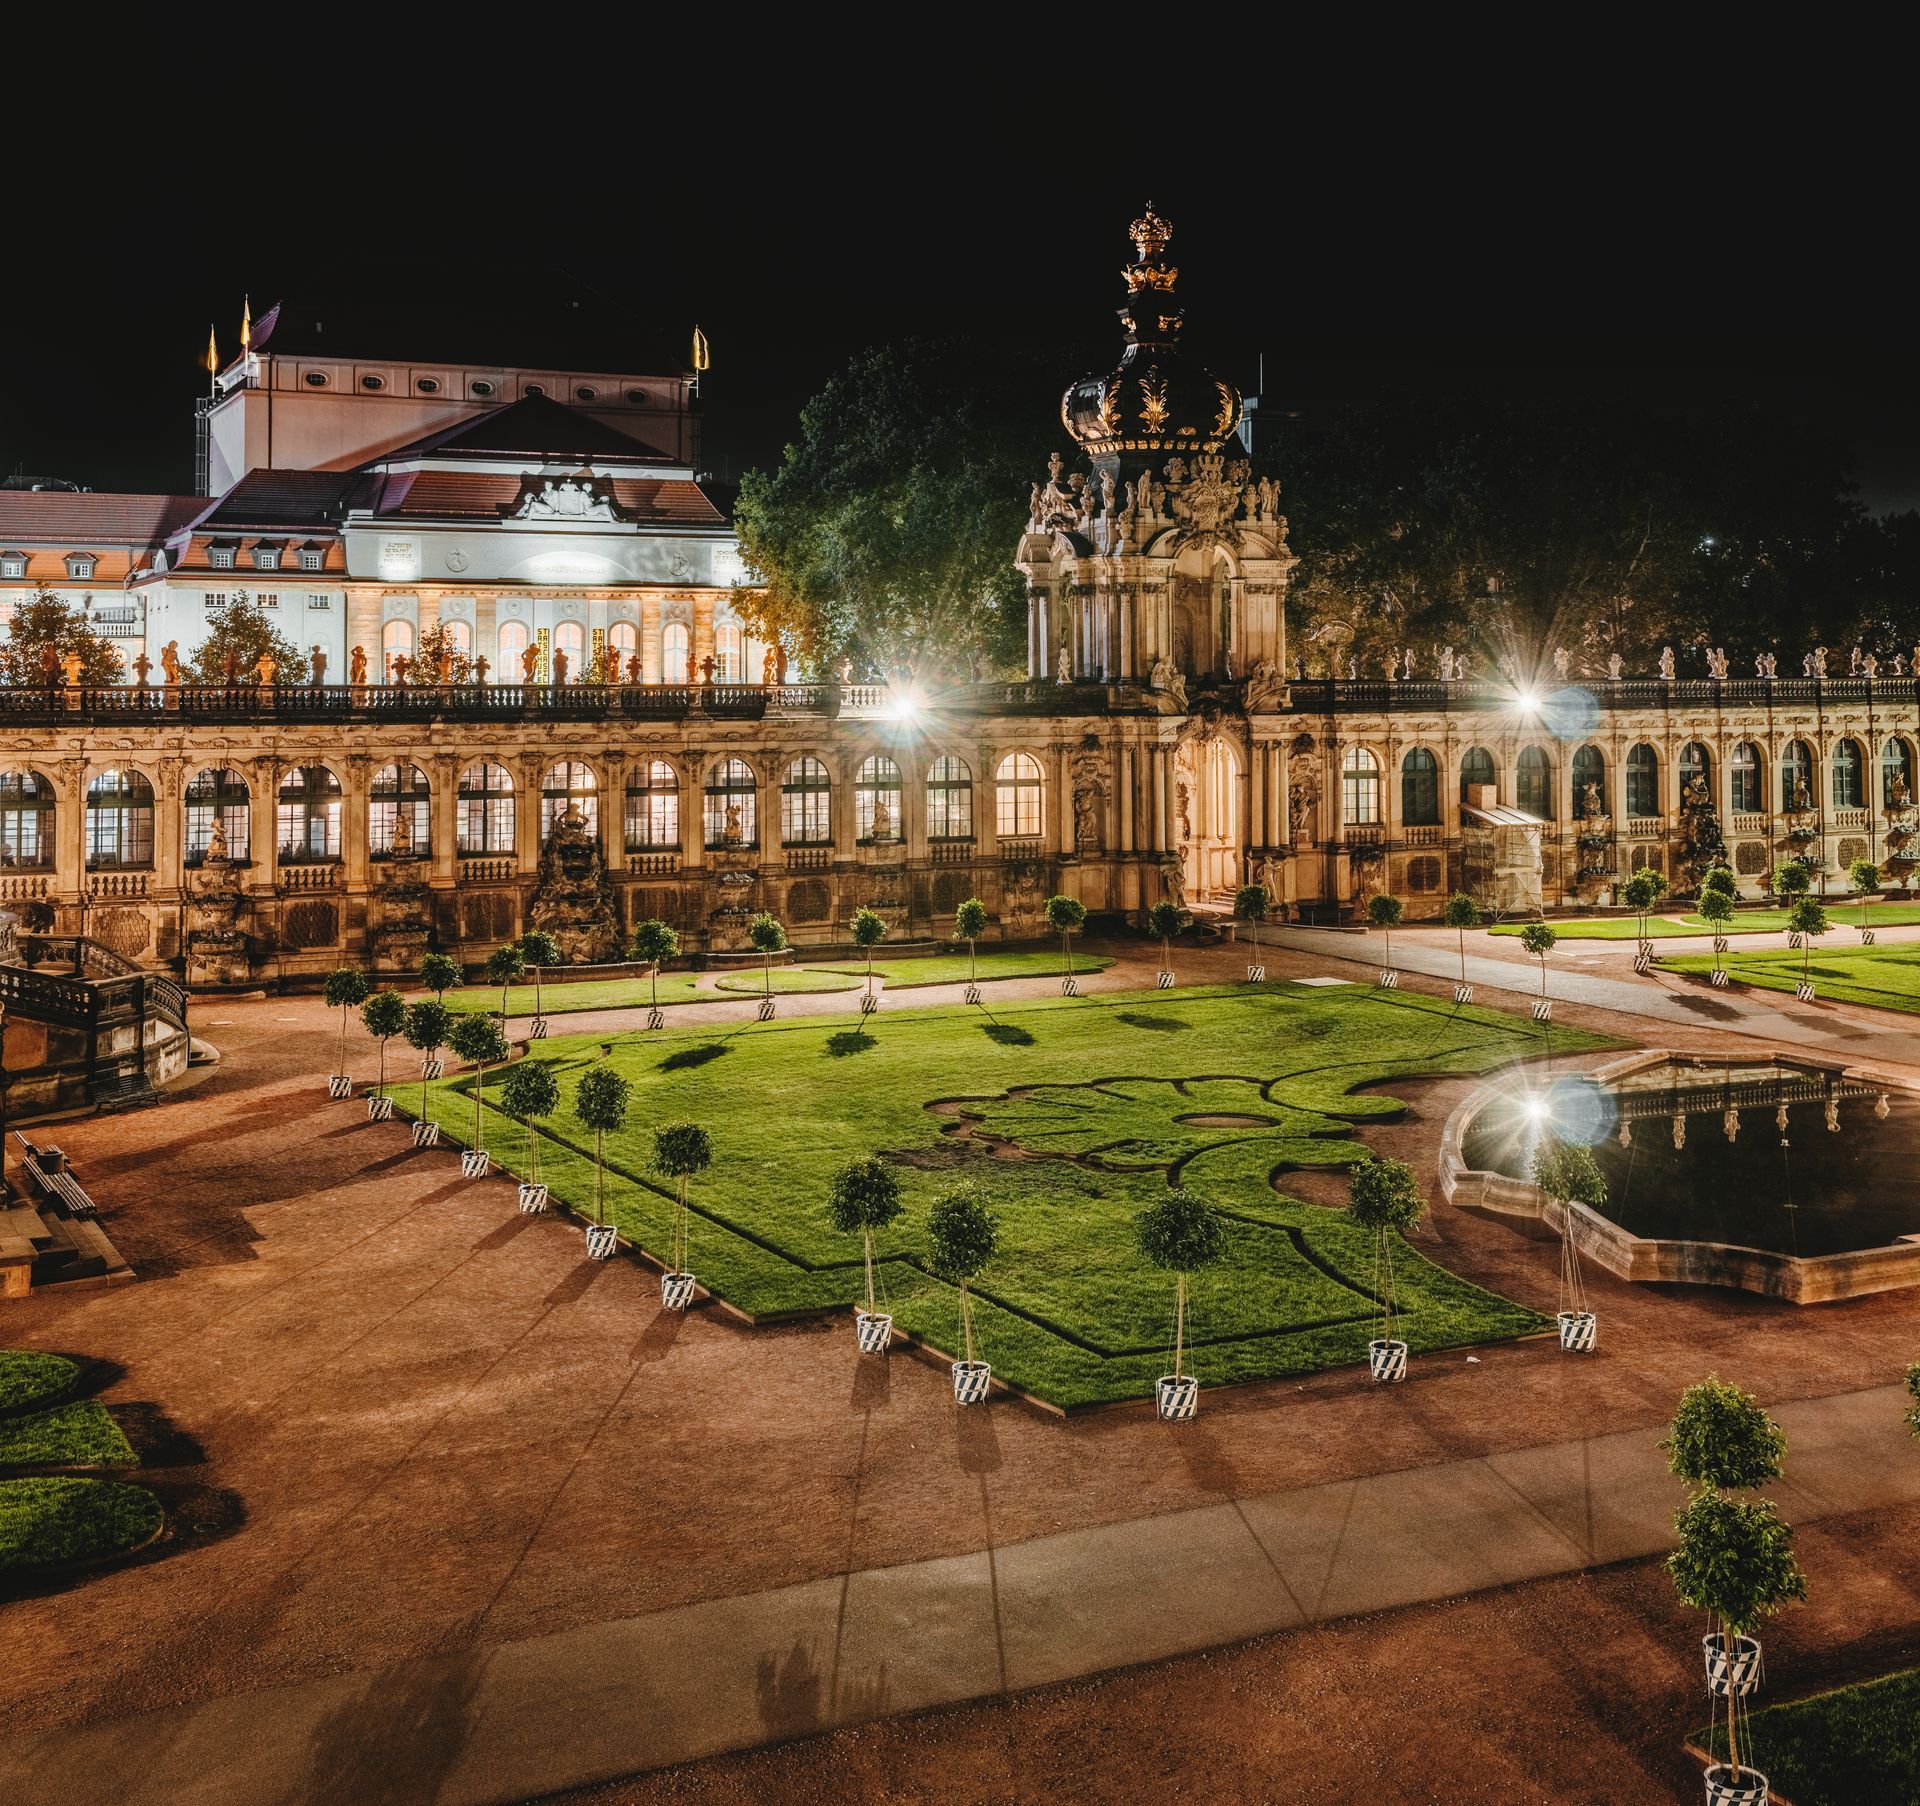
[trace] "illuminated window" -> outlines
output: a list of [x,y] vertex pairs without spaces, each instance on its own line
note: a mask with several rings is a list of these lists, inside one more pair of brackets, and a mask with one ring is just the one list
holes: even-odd
[[556,658],[554,670],[555,681],[559,680],[558,656],[564,654],[566,661],[566,677],[568,682],[578,682],[585,677],[585,628],[579,621],[562,621],[554,630],[553,647]]
[[1539,746],[1530,746],[1522,750],[1517,761],[1515,798],[1519,809],[1544,820],[1553,820],[1552,773],[1547,754]]
[[738,625],[722,624],[715,629],[716,680],[725,683],[743,682],[744,672],[742,633]]
[[671,763],[655,760],[637,766],[629,773],[625,801],[625,847],[629,853],[680,847],[678,778]]
[[406,823],[402,845],[416,855],[429,854],[431,825],[430,788],[425,772],[411,764],[391,764],[376,770],[369,790],[369,851],[374,858],[390,857]]
[[200,771],[187,785],[184,793],[185,815],[185,840],[184,859],[187,866],[196,867],[203,863],[216,820],[220,825],[230,860],[245,861],[249,856],[250,788],[240,774],[232,769],[216,768]]
[[386,681],[393,682],[396,658],[404,656],[411,661],[415,645],[415,631],[412,623],[404,619],[388,620],[383,626],[381,642],[383,673]]
[[276,800],[276,838],[280,863],[337,862],[341,853],[342,790],[335,776],[324,767],[295,768],[284,778]]
[[934,840],[970,840],[973,836],[971,768],[965,761],[951,754],[936,759],[930,769],[927,784],[928,836]]
[[704,831],[708,848],[758,847],[756,778],[750,766],[735,757],[717,763],[708,778],[704,795]]
[[1037,759],[1024,751],[1007,755],[1000,763],[995,774],[996,834],[1001,837],[1034,837],[1044,832],[1044,786],[1042,770]]
[[796,761],[788,767],[782,782],[781,815],[781,834],[784,845],[825,844],[831,840],[830,803],[830,780],[825,766],[817,759],[807,757]]
[[0,772],[0,868],[40,868],[51,865],[54,852],[54,793],[48,780],[39,773],[28,770]]
[[614,682],[626,682],[631,661],[638,648],[638,629],[632,621],[618,621],[609,628],[607,642],[610,662],[613,668],[609,673],[608,680]]
[[1378,760],[1371,750],[1362,746],[1349,746],[1343,754],[1341,764],[1342,826],[1377,824],[1381,819],[1381,786]]
[[856,837],[861,843],[899,841],[902,837],[901,805],[902,779],[898,766],[889,758],[875,754],[863,761],[856,775],[854,794]]
[[1441,819],[1439,801],[1439,770],[1435,755],[1427,748],[1415,747],[1403,757],[1401,818],[1404,825],[1438,825]]
[[549,768],[542,782],[540,831],[543,846],[550,837],[554,822],[571,807],[584,817],[589,832],[597,836],[598,828],[597,801],[597,781],[591,768],[579,761],[564,761]]
[[523,656],[529,644],[530,636],[527,624],[519,620],[509,619],[500,624],[497,634],[497,662],[494,673],[496,681],[515,683],[523,681]]
[[457,850],[462,855],[507,854],[514,850],[515,822],[514,784],[510,773],[497,763],[483,762],[466,768],[460,776],[457,793]]
[[662,637],[663,682],[677,684],[695,681],[690,667],[690,631],[684,623],[672,622],[665,626]]
[[90,780],[86,793],[86,856],[88,869],[149,868],[153,865],[154,805],[152,787],[145,777],[133,770],[107,769]]

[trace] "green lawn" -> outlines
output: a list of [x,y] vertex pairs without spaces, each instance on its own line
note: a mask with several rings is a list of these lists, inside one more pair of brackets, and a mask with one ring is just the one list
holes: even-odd
[[116,1482],[63,1476],[0,1480],[0,1575],[117,1552],[144,1541],[158,1529],[164,1517],[158,1498],[145,1488]]
[[[1807,966],[1821,999],[1856,1003],[1920,1013],[1920,945],[1873,947],[1846,946],[1844,931],[1834,931],[1841,944],[1830,949],[1814,948]],[[1746,952],[1730,950],[1721,960],[1734,982],[1790,993],[1802,977],[1803,955],[1798,950],[1778,949]],[[1711,954],[1664,958],[1661,965],[1677,972],[1700,973],[1712,970]]]
[[[876,958],[873,971],[893,990],[923,986],[964,983],[969,979],[968,958],[963,954],[889,960]],[[1060,952],[1056,949],[981,953],[978,958],[978,981],[982,983],[1021,978],[1062,976],[1065,970]],[[1072,960],[1075,974],[1099,973],[1115,963],[1112,956],[1083,954],[1077,947]],[[865,975],[865,964],[857,958],[816,963],[813,970]]]
[[[540,988],[541,1005],[546,1015],[604,1009],[649,1007],[653,987],[646,977],[544,984]],[[712,999],[711,992],[698,989],[699,974],[688,972],[662,973],[658,987],[661,1006]],[[458,1012],[498,1011],[501,998],[500,987],[474,984],[447,993],[444,999],[449,1009]],[[535,1009],[535,988],[530,984],[507,987],[507,1011],[510,1016],[532,1016]],[[426,993],[409,994],[409,1001],[419,1001]]]
[[71,1390],[77,1380],[79,1370],[75,1362],[60,1356],[26,1350],[0,1350],[0,1414],[15,1412],[40,1405]]
[[[1767,1774],[1772,1789],[1801,1806],[1914,1806],[1920,1791],[1920,1668],[1753,1713],[1750,1748],[1742,1757]],[[1710,1740],[1706,1731],[1696,1733],[1695,1742],[1723,1759],[1725,1740],[1723,1725]]]
[[90,1399],[71,1402],[45,1410],[0,1419],[0,1467],[109,1467],[137,1465],[137,1457],[114,1419],[98,1401]]
[[[1639,935],[1639,918],[1627,917],[1548,919],[1560,937],[1568,939],[1632,940]],[[1740,909],[1724,927],[1728,936],[1785,932],[1789,913],[1781,908]],[[1920,903],[1871,903],[1866,906],[1868,925],[1880,927],[1904,926],[1920,923]],[[1697,915],[1649,917],[1648,926],[1650,936],[1710,936],[1714,927]],[[1837,924],[1859,925],[1860,905],[1843,897],[1825,902],[1831,919]],[[1487,931],[1499,935],[1519,935],[1527,924],[1515,922],[1495,925]]]
[[[604,1059],[633,1083],[630,1126],[607,1137],[609,1215],[643,1248],[665,1248],[671,1190],[649,1172],[653,1127],[670,1120],[698,1120],[715,1138],[715,1166],[695,1183],[692,1264],[701,1281],[754,1315],[802,1314],[850,1304],[860,1291],[859,1243],[832,1231],[824,1209],[830,1173],[845,1160],[879,1151],[900,1170],[909,1210],[880,1244],[885,1291],[902,1327],[950,1350],[957,1344],[955,1293],[921,1268],[919,1231],[934,1193],[960,1174],[984,1187],[1001,1222],[1002,1254],[978,1285],[982,1347],[1001,1375],[1063,1406],[1145,1395],[1168,1364],[1173,1286],[1138,1257],[1132,1219],[1177,1176],[1230,1216],[1229,1257],[1193,1285],[1194,1366],[1206,1383],[1300,1372],[1362,1360],[1371,1329],[1371,1243],[1343,1214],[1290,1199],[1269,1181],[1290,1168],[1347,1164],[1362,1152],[1351,1125],[1398,1112],[1394,1100],[1358,1087],[1404,1074],[1473,1071],[1541,1050],[1540,1031],[1521,1019],[1405,993],[1276,985],[1036,999],[986,1012],[959,1006],[892,1012],[863,1026],[855,1015],[544,1043],[531,1054],[554,1065],[567,1103],[547,1128],[541,1171],[559,1201],[590,1208],[592,1138],[570,1115],[577,1078]],[[1404,1335],[1419,1350],[1525,1334],[1542,1326],[1537,1314],[1469,1285],[1403,1248]],[[471,1074],[432,1085],[428,1110],[455,1139],[472,1135]],[[985,1144],[942,1133],[962,1120],[926,1108],[941,1098],[1032,1158],[995,1158]],[[496,1155],[518,1161],[524,1137],[487,1103],[486,1142]],[[1604,1044],[1573,1031],[1554,1030],[1558,1051]]]
[[776,966],[766,973],[758,966],[743,964],[737,968],[722,971],[714,981],[716,990],[731,995],[743,993],[763,994],[769,980],[774,995],[849,991],[859,988],[859,980],[830,971]]

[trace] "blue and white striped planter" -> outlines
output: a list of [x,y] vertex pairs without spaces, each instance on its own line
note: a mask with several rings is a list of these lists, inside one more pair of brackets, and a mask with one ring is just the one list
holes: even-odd
[[982,1001],[981,991],[978,984],[970,981],[966,984],[963,995],[963,1001],[969,1005],[979,1005]]
[[541,1040],[547,1038],[549,1033],[549,1025],[545,1017],[536,1017],[532,1019],[530,1027],[530,1040]]
[[661,1305],[663,1309],[671,1311],[686,1311],[692,1302],[696,1283],[694,1274],[689,1271],[670,1271],[661,1273],[660,1280]]
[[1769,1785],[1767,1777],[1759,1771],[1742,1767],[1737,1783],[1733,1778],[1733,1771],[1726,1764],[1713,1764],[1706,1769],[1704,1777],[1708,1806],[1766,1806],[1769,1799]]
[[1264,964],[1249,964],[1247,968],[1247,982],[1252,983],[1264,983],[1266,979],[1266,968]]
[[650,1007],[646,1019],[646,1031],[657,1031],[664,1028],[664,1015],[662,1010],[657,1007]]
[[1392,968],[1385,968],[1380,971],[1377,978],[1377,987],[1382,988],[1397,988],[1399,975],[1397,970]]
[[1550,1023],[1552,1018],[1552,1000],[1544,998],[1534,1000],[1532,1007],[1532,1019],[1541,1023]]
[[349,1075],[338,1074],[327,1077],[328,1097],[334,1100],[346,1099],[352,1097],[353,1081]]
[[770,997],[764,997],[757,1007],[757,1019],[762,1022],[772,1021],[775,1017],[775,1000]]
[[1175,983],[1175,974],[1168,970],[1161,970],[1156,973],[1156,988],[1163,989],[1173,988]]
[[1557,1316],[1560,1345],[1564,1352],[1588,1354],[1594,1353],[1597,1345],[1597,1315],[1592,1311],[1560,1311]]
[[1455,985],[1454,990],[1454,996],[1456,1004],[1462,1005],[1471,1003],[1473,998],[1473,988],[1471,984],[1462,982]]
[[422,1059],[421,1065],[421,1079],[430,1081],[442,1078],[444,1073],[444,1061],[441,1057],[433,1056]]
[[1744,1697],[1758,1690],[1762,1678],[1762,1649],[1758,1639],[1745,1636],[1736,1637],[1730,1654],[1725,1638],[1717,1632],[1702,1637],[1703,1652],[1708,1692],[1715,1697]]
[[1403,1341],[1374,1339],[1369,1342],[1369,1366],[1373,1380],[1380,1383],[1396,1383],[1405,1380],[1408,1360],[1408,1345]]
[[961,1405],[976,1405],[985,1401],[989,1395],[991,1380],[991,1365],[985,1362],[960,1360],[953,1364],[952,1381],[955,1403]]
[[491,1168],[490,1156],[484,1151],[464,1150],[461,1156],[461,1169],[463,1177],[470,1180],[484,1179],[489,1175]]
[[603,1261],[610,1258],[617,1252],[619,1243],[618,1232],[615,1226],[608,1224],[587,1225],[585,1232],[585,1252],[588,1260]]
[[541,1214],[547,1211],[549,1199],[548,1187],[544,1184],[523,1182],[518,1187],[518,1209],[525,1214]]
[[1063,979],[1061,995],[1069,997],[1079,996],[1077,977],[1068,976]]
[[1163,1375],[1156,1380],[1155,1397],[1157,1415],[1164,1421],[1188,1421],[1196,1415],[1199,1385],[1196,1377],[1189,1375],[1179,1376]]
[[412,1126],[412,1140],[414,1148],[431,1148],[439,1145],[439,1125],[433,1121],[416,1120]]
[[370,1095],[366,1098],[369,1121],[386,1121],[391,1119],[393,1112],[393,1100],[390,1096],[380,1095]]
[[863,1354],[884,1354],[890,1345],[893,1323],[891,1315],[885,1313],[856,1310],[855,1317],[857,1349]]

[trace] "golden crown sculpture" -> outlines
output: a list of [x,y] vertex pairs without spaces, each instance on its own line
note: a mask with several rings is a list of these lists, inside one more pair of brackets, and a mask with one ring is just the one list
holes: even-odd
[[1130,293],[1144,288],[1171,291],[1179,274],[1177,269],[1161,264],[1159,258],[1172,236],[1172,226],[1155,212],[1149,200],[1143,216],[1132,222],[1128,232],[1136,246],[1136,263],[1122,271]]

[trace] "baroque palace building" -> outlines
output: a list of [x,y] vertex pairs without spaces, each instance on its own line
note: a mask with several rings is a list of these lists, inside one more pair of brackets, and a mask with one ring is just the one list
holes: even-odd
[[[0,690],[0,905],[33,929],[92,937],[129,962],[172,967],[197,986],[317,973],[347,961],[405,970],[431,945],[471,960],[531,926],[553,930],[571,959],[608,960],[637,919],[663,917],[697,950],[737,948],[753,912],[771,910],[800,942],[837,940],[862,904],[912,935],[944,933],[960,900],[979,894],[1010,938],[1042,933],[1044,898],[1065,891],[1097,915],[1132,917],[1163,897],[1206,909],[1261,881],[1296,919],[1344,920],[1384,888],[1427,917],[1457,888],[1504,912],[1603,901],[1634,867],[1663,869],[1680,889],[1718,839],[1750,894],[1789,856],[1829,878],[1866,856],[1904,883],[1914,867],[1913,773],[1920,709],[1904,659],[1843,676],[1749,677],[1627,677],[1465,677],[1306,675],[1287,643],[1288,526],[1277,489],[1239,455],[1240,395],[1183,356],[1168,225],[1150,210],[1133,225],[1117,367],[1070,386],[1060,407],[1080,468],[1052,459],[1014,555],[1029,584],[1028,678],[919,693],[827,672],[802,681],[746,633],[734,596],[746,578],[720,497],[700,476],[693,376],[364,361],[266,319],[198,413],[205,497],[0,492],[0,608],[47,581],[110,625],[136,680],[96,689],[54,681]],[[181,675],[215,601],[242,589],[311,655],[306,672],[236,672],[210,685]]]

